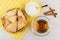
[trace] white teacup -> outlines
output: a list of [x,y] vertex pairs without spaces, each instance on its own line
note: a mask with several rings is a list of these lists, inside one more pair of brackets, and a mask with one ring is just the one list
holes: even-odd
[[[40,36],[42,36],[47,35],[50,31],[51,28],[49,27],[51,26],[50,21],[47,17],[41,16],[38,17],[32,22],[31,27],[32,32]],[[48,30],[46,32],[42,33],[37,32],[34,28],[34,23],[39,20],[41,20],[42,19],[48,22]]]

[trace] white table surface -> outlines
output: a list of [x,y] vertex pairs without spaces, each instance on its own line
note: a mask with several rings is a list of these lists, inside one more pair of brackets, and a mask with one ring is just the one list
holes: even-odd
[[5,32],[1,27],[0,30],[0,40],[16,40],[16,39],[12,37],[12,36],[7,33],[6,34],[6,30]]
[[[23,40],[60,40],[60,0],[38,0],[44,3],[42,4],[48,4],[48,6],[49,6],[56,10],[55,12],[57,12],[57,17],[55,18],[52,16],[45,16],[49,18],[52,25],[51,24],[51,29],[49,34],[45,36],[42,37],[40,36],[35,35],[31,30],[32,29],[29,29],[22,39]],[[48,8],[45,8],[43,12],[48,10]],[[40,16],[44,16],[42,12]]]

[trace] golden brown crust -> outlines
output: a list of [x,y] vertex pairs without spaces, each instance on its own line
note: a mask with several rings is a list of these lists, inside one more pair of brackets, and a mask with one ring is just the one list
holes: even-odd
[[25,17],[22,12],[19,8],[15,8],[10,10],[6,13],[6,14],[2,19],[3,26],[5,27],[7,31],[12,32],[16,32],[21,29],[25,27],[27,24],[27,19],[26,21]]

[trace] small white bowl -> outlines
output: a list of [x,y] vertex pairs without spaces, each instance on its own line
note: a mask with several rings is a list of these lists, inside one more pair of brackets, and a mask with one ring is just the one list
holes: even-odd
[[33,16],[35,15],[39,12],[40,8],[37,2],[30,2],[26,5],[25,10],[28,15]]
[[[40,36],[42,36],[46,35],[50,32],[50,28],[51,24],[50,26],[50,21],[47,17],[41,16],[37,17],[32,23],[31,28],[32,32]],[[48,28],[47,32],[43,33],[40,33],[35,30],[34,29],[34,22],[38,20],[41,20],[42,19],[48,22],[49,30]]]

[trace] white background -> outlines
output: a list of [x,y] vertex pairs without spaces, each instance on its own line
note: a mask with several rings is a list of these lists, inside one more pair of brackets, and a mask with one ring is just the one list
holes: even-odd
[[[51,7],[56,10],[54,11],[57,13],[57,17],[55,18],[52,16],[45,16],[49,18],[52,25],[51,24],[51,29],[49,34],[45,36],[42,37],[40,36],[35,35],[31,30],[30,28],[28,31],[24,36],[22,40],[60,40],[60,0],[38,0],[41,2],[45,5],[46,4],[48,4],[49,7]],[[46,9],[45,7],[43,12],[46,11],[48,11],[48,7]],[[42,12],[40,16],[44,16]]]

